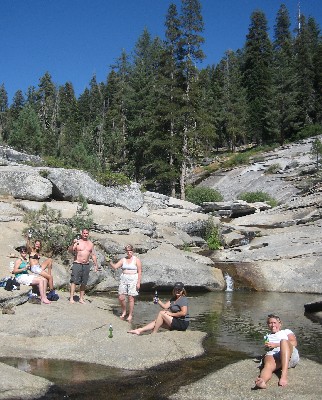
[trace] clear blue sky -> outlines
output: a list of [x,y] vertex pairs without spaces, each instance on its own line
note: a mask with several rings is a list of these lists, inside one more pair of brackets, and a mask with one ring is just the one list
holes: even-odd
[[[40,78],[47,71],[51,74],[53,82],[58,85],[63,85],[68,81],[72,82],[77,96],[87,87],[92,75],[96,74],[98,81],[105,81],[111,66],[120,55],[123,48],[128,54],[132,51],[137,40],[146,27],[153,36],[164,38],[165,29],[164,24],[167,11],[170,4],[175,3],[180,10],[181,0],[2,0],[0,8],[0,49],[1,53],[0,74],[0,84],[4,83],[11,103],[14,94],[19,88],[25,93],[29,86],[37,86]],[[203,65],[216,64],[228,49],[236,50],[244,45],[250,22],[251,13],[257,9],[262,10],[267,17],[272,38],[277,11],[282,3],[286,4],[290,14],[293,29],[296,23],[298,0],[201,0],[205,29],[203,35],[206,41],[203,48],[207,58]],[[306,17],[313,16],[322,29],[322,0],[301,0],[301,11]]]

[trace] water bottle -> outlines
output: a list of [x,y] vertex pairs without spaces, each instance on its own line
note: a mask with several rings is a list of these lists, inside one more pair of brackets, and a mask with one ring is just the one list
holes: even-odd
[[264,343],[266,347],[269,342],[269,337],[267,333],[264,337]]
[[33,230],[31,227],[29,230],[28,228],[28,238],[32,238]]
[[108,337],[111,338],[113,337],[113,328],[111,323],[109,326],[109,333]]
[[154,299],[153,300],[154,304],[158,304],[159,298],[158,297],[158,293],[156,289],[155,292]]

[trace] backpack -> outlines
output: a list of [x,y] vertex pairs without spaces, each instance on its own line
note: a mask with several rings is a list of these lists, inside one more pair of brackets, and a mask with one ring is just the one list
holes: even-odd
[[4,289],[8,291],[12,291],[18,289],[19,291],[20,287],[20,284],[17,282],[15,277],[8,279],[4,288]]

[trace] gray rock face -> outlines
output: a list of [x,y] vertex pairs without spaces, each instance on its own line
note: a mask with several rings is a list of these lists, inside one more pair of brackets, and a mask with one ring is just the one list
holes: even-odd
[[87,173],[77,170],[51,169],[49,170],[48,179],[53,183],[53,196],[57,199],[70,201],[74,201],[82,195],[89,203],[120,207],[128,209],[132,211],[137,211],[143,204],[143,196],[140,191],[138,185],[133,184],[129,187],[125,186],[121,188],[119,187],[115,188],[107,187],[101,185],[92,179]]
[[31,200],[42,201],[46,200],[52,195],[52,184],[46,179],[42,177],[37,173],[33,172],[29,169],[24,170],[19,167],[10,167],[10,171],[7,167],[0,167],[0,195],[12,195],[14,198]]
[[213,263],[209,258],[185,251],[179,250],[170,245],[162,244],[157,248],[152,250],[141,256],[141,260],[144,266],[144,273],[142,276],[142,286],[155,287],[172,288],[175,281],[182,281],[188,287],[210,290],[223,290],[225,286],[225,282],[221,271],[212,267]]

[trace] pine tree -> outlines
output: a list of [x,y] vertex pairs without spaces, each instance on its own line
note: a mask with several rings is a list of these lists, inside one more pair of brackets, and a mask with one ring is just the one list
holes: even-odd
[[296,100],[297,93],[296,88],[296,74],[294,70],[293,41],[290,30],[290,18],[286,6],[282,4],[277,15],[275,29],[275,35],[273,44],[274,54],[273,70],[274,94],[275,103],[274,108],[274,117],[278,127],[278,141],[282,144],[293,136],[298,129],[296,118],[298,111]]
[[40,155],[42,150],[42,139],[41,124],[39,120],[38,116],[32,106],[31,107],[28,103],[22,110],[19,115],[17,120],[14,122],[12,131],[9,137],[8,144],[20,150],[35,154]]
[[178,45],[179,65],[182,76],[182,85],[184,92],[184,105],[182,115],[183,119],[182,142],[181,154],[182,158],[181,167],[180,186],[181,198],[185,199],[185,192],[187,169],[191,161],[189,143],[190,139],[195,136],[196,126],[195,111],[192,104],[192,96],[193,84],[198,78],[198,72],[196,64],[202,60],[204,56],[201,46],[204,42],[204,38],[200,35],[203,31],[204,27],[201,11],[201,3],[197,0],[182,0],[181,16],[180,21],[181,34]]
[[107,107],[104,130],[105,134],[103,145],[103,150],[104,158],[111,169],[118,171],[124,171],[127,163],[127,153],[126,149],[128,133],[127,115],[128,111],[128,103],[131,92],[131,88],[129,83],[131,70],[131,66],[129,62],[129,58],[124,50],[121,55],[117,60],[112,70],[108,75],[105,93],[105,100]]
[[276,132],[273,125],[273,119],[271,111],[273,107],[272,66],[272,46],[268,34],[268,30],[266,17],[262,11],[254,11],[251,16],[251,22],[246,41],[245,50],[244,79],[244,83],[247,92],[248,110],[248,127],[253,139],[257,144],[270,142],[275,139]]
[[58,102],[58,94],[49,72],[47,72],[40,78],[37,93],[36,91],[37,99],[36,106],[38,115],[42,128],[42,136],[41,153],[44,155],[48,155],[57,154],[58,137],[57,128]]
[[236,146],[247,142],[247,112],[246,91],[242,84],[241,63],[240,59],[241,57],[232,51],[228,51],[218,66],[220,89],[220,112],[218,119],[221,131],[221,136],[223,140],[222,145],[226,144],[231,151],[235,151]]
[[2,142],[6,134],[8,111],[8,96],[4,84],[1,84],[0,87],[0,139]]
[[297,80],[297,100],[298,112],[297,121],[300,128],[302,128],[308,125],[312,124],[314,116],[314,77],[313,58],[314,56],[312,38],[305,16],[301,14],[300,19],[300,27],[295,42],[295,68]]

